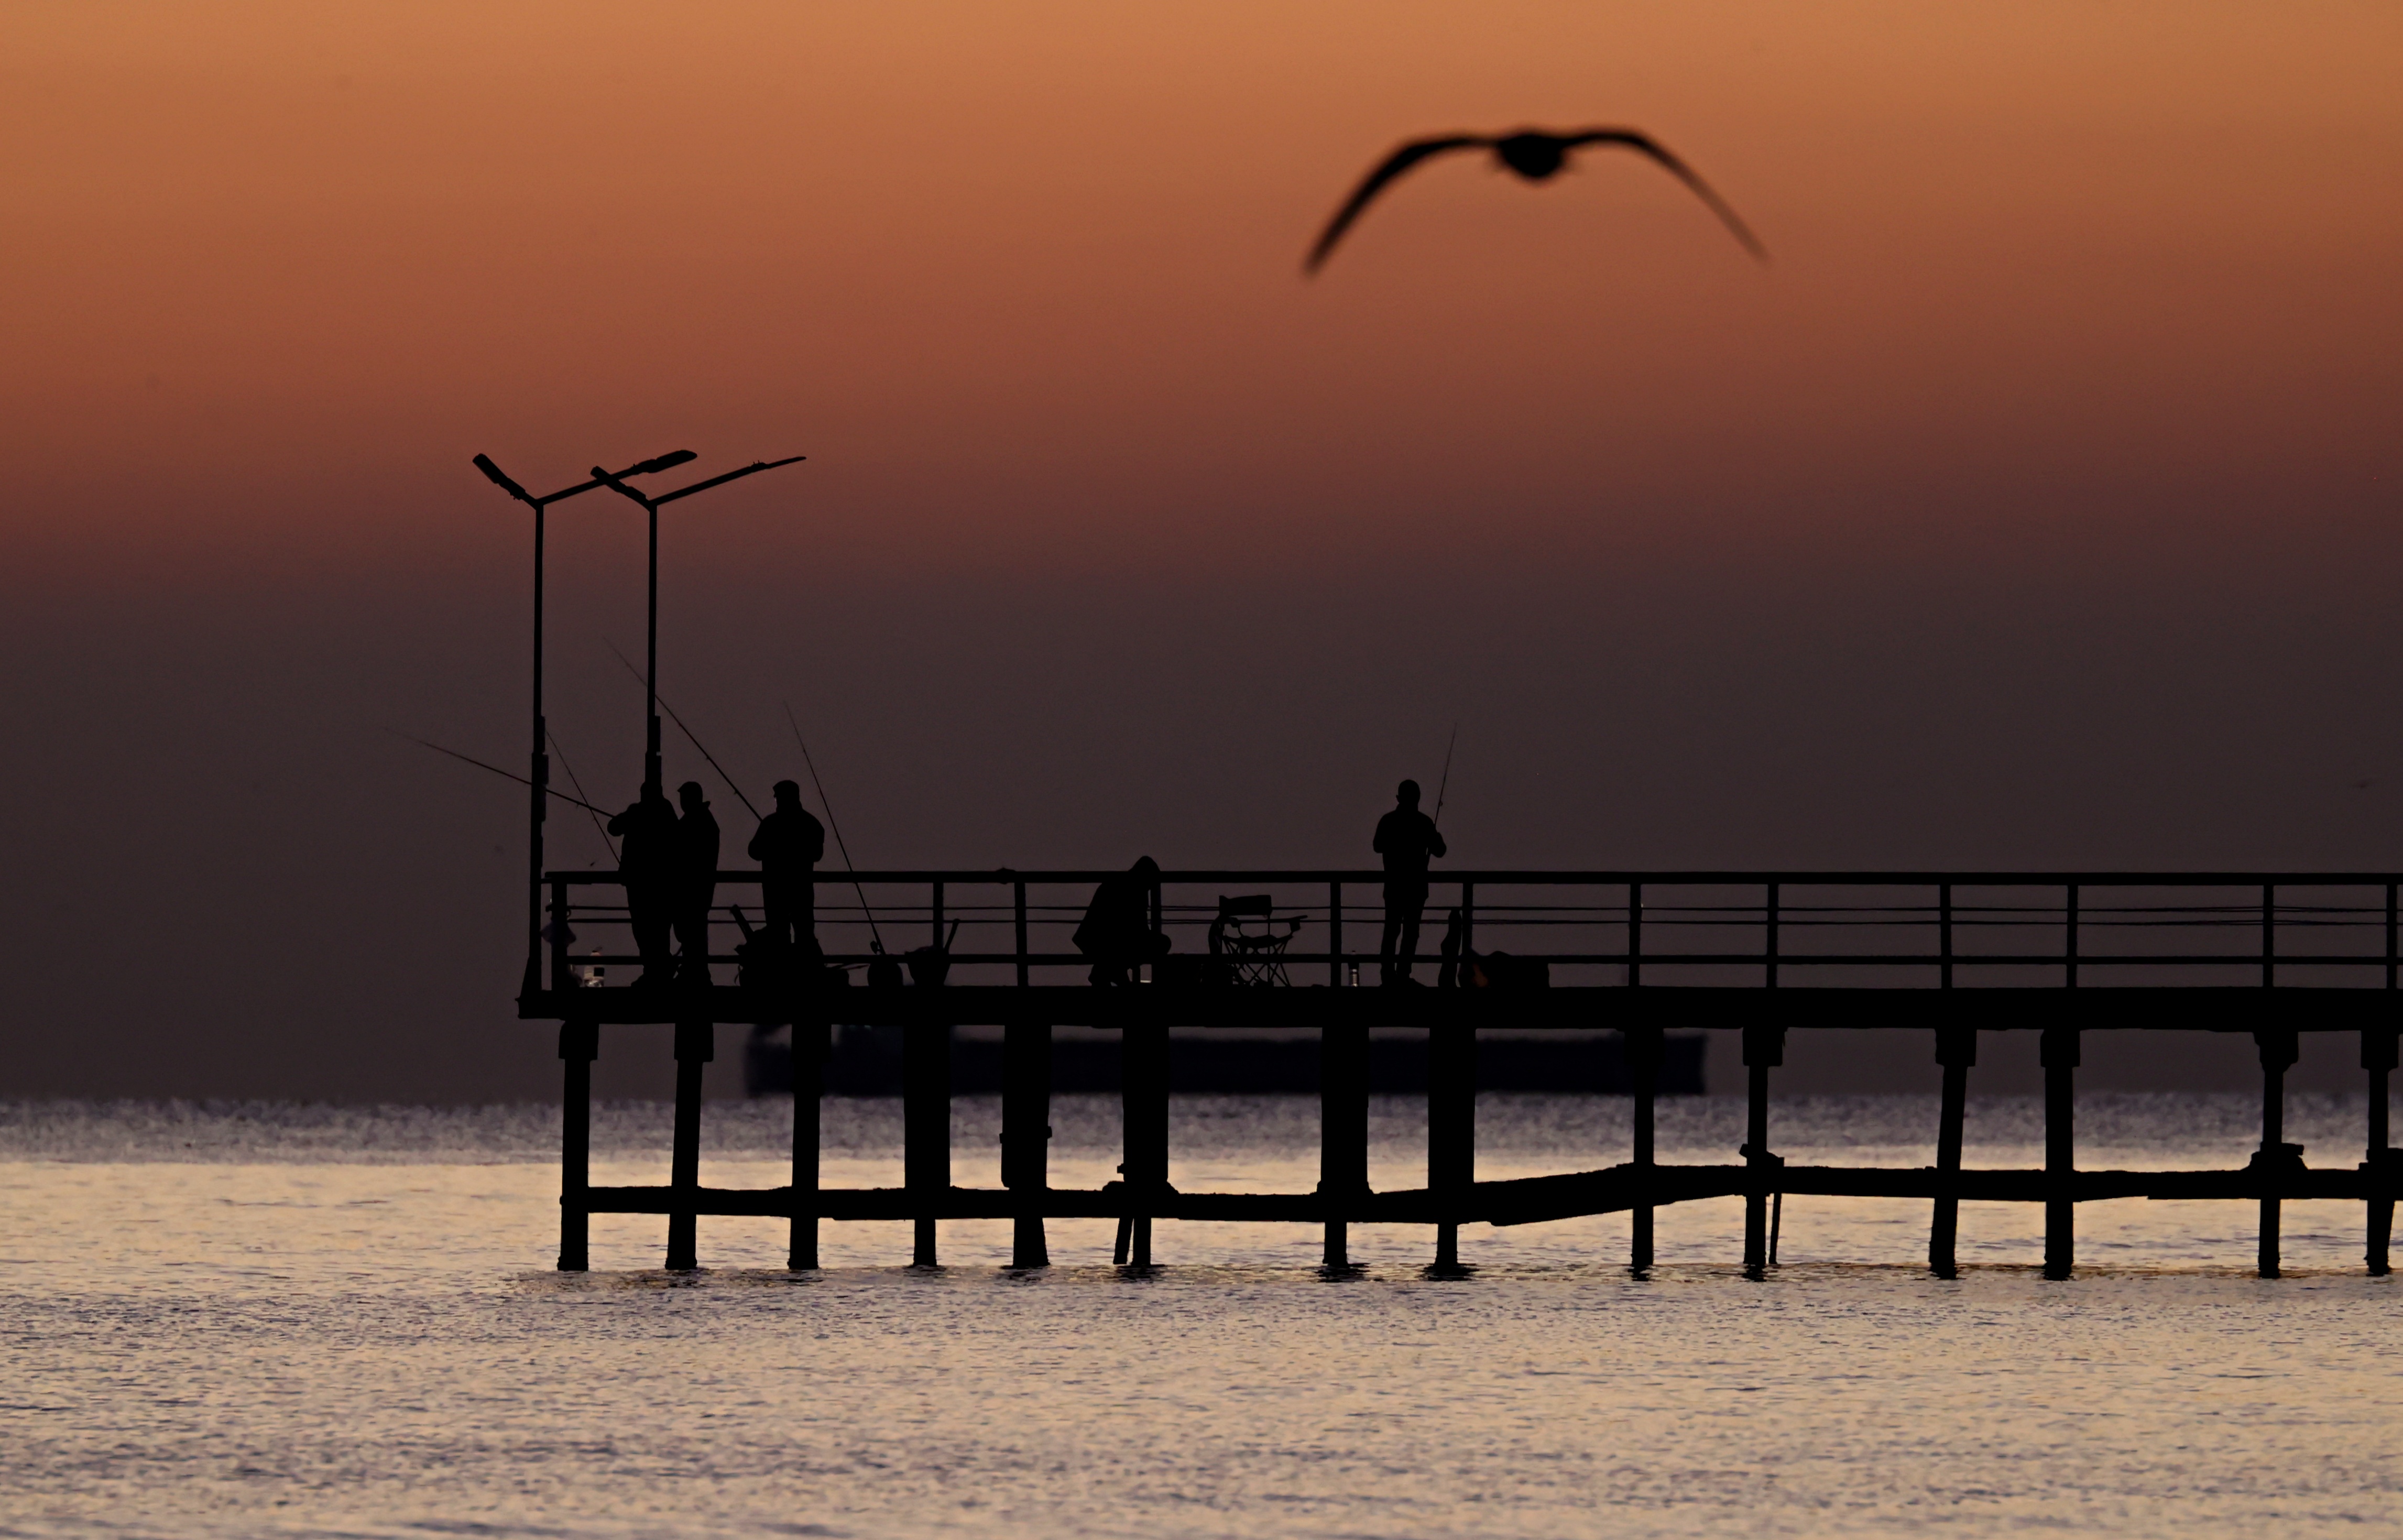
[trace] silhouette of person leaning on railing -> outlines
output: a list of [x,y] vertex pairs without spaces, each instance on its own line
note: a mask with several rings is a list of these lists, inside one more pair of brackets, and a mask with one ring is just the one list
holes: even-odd
[[607,823],[608,833],[620,838],[619,868],[624,883],[629,921],[643,970],[633,987],[659,987],[668,982],[674,971],[669,945],[675,903],[677,818],[657,782],[646,782],[638,800]]
[[1151,923],[1151,899],[1160,866],[1146,855],[1138,859],[1127,872],[1106,879],[1098,887],[1072,940],[1079,951],[1094,961],[1089,978],[1094,986],[1131,985],[1143,964],[1166,956],[1171,949],[1170,939]]
[[1442,857],[1448,848],[1432,820],[1420,810],[1421,789],[1414,780],[1405,780],[1397,786],[1397,806],[1380,820],[1374,834],[1373,850],[1382,857],[1387,879],[1383,891],[1385,915],[1380,948],[1382,985],[1409,984],[1429,889],[1425,877],[1430,856]]
[[760,863],[765,925],[760,950],[772,962],[797,956],[803,964],[823,954],[814,936],[814,891],[811,873],[825,853],[826,832],[823,825],[800,804],[798,783],[785,779],[772,787],[775,808],[763,817],[746,850],[751,858]]
[[681,953],[682,977],[687,983],[709,983],[708,919],[713,901],[721,840],[720,831],[698,782],[686,782],[677,790],[684,813],[675,825],[675,875],[674,881],[674,927]]

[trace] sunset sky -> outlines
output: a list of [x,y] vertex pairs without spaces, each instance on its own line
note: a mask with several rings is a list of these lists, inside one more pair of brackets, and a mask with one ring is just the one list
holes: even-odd
[[[121,6],[21,5],[0,60],[7,561],[13,1038],[0,1093],[540,1095],[550,1046],[513,1021],[522,831],[519,795],[391,736],[414,732],[516,766],[523,757],[528,520],[469,467],[483,451],[537,491],[677,446],[700,451],[692,477],[799,452],[808,463],[679,506],[665,519],[661,687],[748,784],[796,773],[777,702],[802,713],[856,855],[867,865],[1359,864],[1397,775],[1432,776],[1456,720],[1455,865],[2403,867],[2398,408],[2403,408],[2403,12],[2379,5],[1313,5]],[[641,701],[601,642],[641,645],[640,516],[590,497],[554,513],[553,728],[598,800],[626,800],[640,771]],[[1634,124],[1688,157],[1768,242],[1765,269],[1656,167],[1602,151],[1539,188],[1462,156],[1398,183],[1313,282],[1299,267],[1316,229],[1370,163],[1416,133]],[[598,854],[562,820],[562,865]]]

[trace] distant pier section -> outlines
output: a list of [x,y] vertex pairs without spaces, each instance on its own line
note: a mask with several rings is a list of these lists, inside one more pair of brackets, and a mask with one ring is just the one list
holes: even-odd
[[[1630,1212],[1632,1269],[1649,1269],[1658,1208],[1716,1196],[1744,1199],[1741,1261],[1754,1274],[1777,1265],[1777,1217],[1785,1194],[1887,1197],[1929,1204],[1927,1268],[1951,1277],[1962,1200],[2042,1203],[2046,1274],[2072,1275],[2077,1202],[2125,1198],[2225,1200],[2255,1206],[2257,1272],[2279,1275],[2281,1203],[2329,1198],[2363,1203],[2365,1266],[2385,1274],[2398,1166],[2386,1111],[2399,1029],[2397,874],[2316,872],[1448,872],[1434,880],[1426,934],[1443,940],[1404,980],[1379,983],[1382,872],[1166,870],[1144,878],[1150,926],[1166,950],[1112,977],[1071,939],[1104,871],[887,871],[816,874],[816,935],[826,955],[799,967],[750,954],[757,871],[720,871],[707,963],[638,988],[622,880],[613,873],[545,872],[541,954],[529,960],[520,1015],[558,1022],[565,1099],[560,1268],[585,1269],[591,1213],[663,1214],[668,1269],[698,1267],[700,1216],[740,1214],[789,1219],[791,1267],[814,1268],[822,1220],[882,1220],[911,1227],[911,1261],[935,1266],[942,1219],[1009,1218],[1016,1267],[1049,1265],[1048,1218],[1116,1217],[1118,1263],[1153,1266],[1157,1222],[1185,1218],[1307,1224],[1324,1230],[1326,1265],[1349,1267],[1349,1227],[1368,1222],[1429,1226],[1432,1271],[1457,1269],[1459,1228]],[[2242,1168],[2117,1172],[2077,1166],[2074,1087],[2088,1032],[2241,1032],[2257,1046],[2262,1088],[2260,1145]],[[1896,1054],[1930,1055],[1942,1073],[1933,1165],[1909,1169],[1790,1166],[1774,1152],[1773,1084],[1791,1031],[1881,1028]],[[1169,1184],[1168,1099],[1248,1061],[1293,1082],[1305,1057],[1322,1114],[1320,1182],[1292,1194],[1187,1193]],[[1611,1167],[1499,1182],[1476,1179],[1476,1091],[1542,1059],[1546,1035],[1585,1043],[1593,1084],[1567,1075],[1559,1089],[1622,1090],[1634,1104],[1632,1158]],[[610,1025],[673,1023],[678,1086],[670,1182],[655,1187],[594,1187],[589,1181],[590,1070]],[[699,1184],[701,1073],[726,1046],[779,1042],[795,1107],[791,1180],[778,1188],[705,1188]],[[892,1189],[827,1189],[819,1183],[818,1109],[838,1025],[888,1054],[905,1109],[905,1180]],[[2045,1164],[2026,1171],[1963,1167],[1963,1112],[1983,1033],[2035,1032],[2045,1075]],[[1654,1157],[1656,1098],[1699,1086],[1701,1034],[1738,1034],[1745,1076],[1747,1137],[1729,1164],[1664,1165]],[[2304,1033],[2356,1038],[2368,1104],[2361,1149],[2306,1156],[2284,1137],[2285,1079]],[[1122,1178],[1096,1190],[1053,1188],[1047,1178],[1049,1097],[1107,1078],[1124,1106]],[[1368,1096],[1388,1087],[1428,1099],[1424,1186],[1378,1192],[1368,1182]],[[949,1103],[965,1079],[999,1089],[1004,1117],[995,1186],[955,1182]]]

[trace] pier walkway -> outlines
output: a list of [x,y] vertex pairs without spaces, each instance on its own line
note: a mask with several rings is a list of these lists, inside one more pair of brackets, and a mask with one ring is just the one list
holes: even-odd
[[[2398,992],[2397,874],[2306,872],[1450,872],[1434,879],[1424,949],[1457,917],[1460,955],[1449,972],[1423,949],[1411,986],[1376,987],[1382,872],[1310,870],[1165,871],[1150,882],[1150,920],[1175,946],[1130,986],[1093,988],[1069,938],[1095,885],[1123,871],[950,871],[818,873],[818,935],[833,973],[766,978],[733,952],[737,908],[757,914],[757,871],[719,873],[710,980],[632,990],[623,884],[616,873],[549,872],[545,955],[529,961],[520,1016],[557,1021],[565,1082],[560,1268],[584,1269],[591,1213],[665,1214],[667,1268],[695,1268],[701,1214],[787,1217],[792,1268],[815,1267],[820,1220],[890,1220],[913,1226],[913,1262],[934,1265],[939,1219],[1010,1218],[1015,1266],[1048,1266],[1047,1218],[1117,1217],[1118,1262],[1150,1266],[1155,1221],[1190,1217],[1322,1226],[1327,1266],[1347,1266],[1350,1224],[1397,1221],[1434,1228],[1433,1268],[1456,1269],[1458,1227],[1631,1212],[1631,1268],[1649,1268],[1659,1206],[1728,1195],[1745,1199],[1742,1261],[1754,1273],[1774,1265],[1774,1208],[1785,1193],[1885,1197],[1930,1202],[1928,1267],[1951,1277],[1960,1200],[2042,1203],[2046,1273],[2071,1275],[2077,1202],[2122,1198],[2220,1199],[2257,1204],[2259,1274],[2278,1276],[2280,1203],[2292,1198],[2362,1201],[2368,1270],[2385,1274],[2398,1167],[2386,1111],[2403,1004]],[[2074,1090],[2083,1033],[2169,1030],[2247,1033],[2257,1046],[2263,1089],[2260,1147],[2242,1169],[2110,1172],[2076,1167]],[[1315,1034],[1321,1057],[1322,1161],[1315,1191],[1285,1194],[1186,1193],[1168,1183],[1169,1029],[1249,1028]],[[1480,1032],[1575,1029],[1619,1033],[1635,1109],[1632,1158],[1605,1169],[1507,1181],[1475,1180],[1475,1059]],[[1772,1150],[1771,1088],[1790,1030],[1883,1028],[1897,1053],[1931,1052],[1943,1075],[1933,1166],[1912,1169],[1787,1166]],[[724,1023],[791,1025],[796,1098],[791,1182],[766,1189],[703,1188],[698,1182],[701,1075]],[[818,1086],[830,1028],[837,1023],[902,1028],[906,1175],[897,1189],[826,1189],[819,1184]],[[590,1067],[609,1024],[673,1023],[679,1076],[670,1183],[652,1188],[589,1184]],[[1094,1190],[1054,1189],[1047,1182],[1051,1030],[1064,1024],[1119,1033],[1125,1151],[1121,1180]],[[1666,1033],[1737,1032],[1746,1070],[1747,1139],[1729,1165],[1667,1165],[1654,1159],[1654,1103]],[[1962,1168],[1963,1111],[1980,1032],[2037,1032],[2045,1079],[2046,1163],[2030,1171]],[[1372,1028],[1425,1032],[1431,1059],[1426,1186],[1377,1193],[1368,1184],[1367,1042]],[[2314,1167],[2283,1136],[2284,1080],[2302,1033],[2355,1034],[2368,1096],[2359,1160]],[[955,1186],[949,1141],[951,1027],[994,1025],[1003,1031],[1003,1127],[997,1186]]]

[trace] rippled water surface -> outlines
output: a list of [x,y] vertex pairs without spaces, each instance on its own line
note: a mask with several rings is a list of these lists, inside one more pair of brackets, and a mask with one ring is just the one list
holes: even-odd
[[[0,1104],[1,1533],[1488,1535],[2326,1532],[2399,1523],[2396,1285],[2361,1277],[2358,1204],[2290,1204],[2287,1280],[2255,1281],[2248,1205],[2128,1201],[2082,1206],[2079,1279],[2035,1278],[2039,1216],[2002,1205],[1965,1205],[1960,1282],[1925,1277],[1924,1202],[1791,1199],[1773,1277],[1740,1278],[1740,1204],[1722,1200],[1662,1211],[1660,1269],[1644,1283],[1626,1277],[1624,1216],[1464,1234],[1473,1278],[1425,1280],[1426,1232],[1395,1226],[1354,1231],[1359,1276],[1322,1276],[1315,1235],[1299,1228],[1163,1224],[1152,1276],[1108,1268],[1109,1222],[1054,1222],[1049,1272],[1009,1274],[1005,1224],[945,1224],[942,1270],[910,1271],[903,1226],[828,1225],[823,1274],[785,1275],[780,1224],[704,1219],[700,1276],[656,1272],[663,1220],[597,1218],[591,1275],[557,1275],[554,1111]],[[1174,1180],[1188,1187],[1304,1190],[1315,1180],[1315,1103],[1193,1099],[1176,1106]],[[2244,1098],[2099,1098],[2081,1103],[2081,1161],[2116,1166],[2236,1165],[2257,1135]],[[1487,1097],[1480,1104],[1480,1175],[1590,1168],[1624,1157],[1627,1104],[1610,1099]],[[1899,1096],[1781,1105],[1776,1145],[1794,1160],[1924,1164],[1934,1106]],[[779,1185],[789,1104],[712,1107],[704,1181]],[[828,1103],[828,1183],[898,1179],[897,1105]],[[663,1180],[665,1110],[620,1105],[596,1120],[596,1181]],[[1116,1161],[1113,1106],[1069,1099],[1056,1109],[1055,1183],[1099,1184]],[[1727,1160],[1742,1136],[1739,1103],[1698,1100],[1663,1105],[1663,1158]],[[2002,1099],[1973,1104],[1970,1164],[2037,1164],[2037,1109]],[[2321,1166],[2360,1158],[2361,1103],[2296,1097],[2287,1130]],[[1376,1182],[1418,1185],[1423,1112],[1397,1100],[1376,1108]],[[957,1179],[991,1185],[998,1109],[964,1099],[954,1131]]]

